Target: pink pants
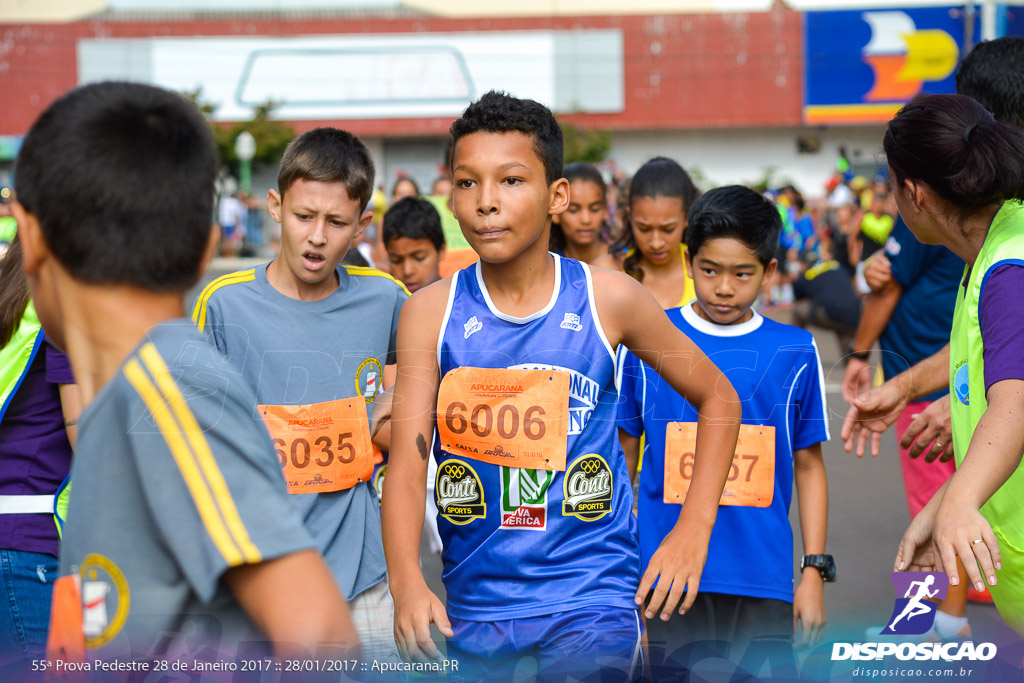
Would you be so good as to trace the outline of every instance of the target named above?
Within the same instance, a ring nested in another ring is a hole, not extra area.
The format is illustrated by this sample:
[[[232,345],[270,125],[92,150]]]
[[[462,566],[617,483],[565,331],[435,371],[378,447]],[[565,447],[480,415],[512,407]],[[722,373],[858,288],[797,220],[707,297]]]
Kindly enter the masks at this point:
[[[926,505],[933,495],[955,471],[955,464],[953,460],[943,463],[936,461],[929,463],[924,460],[924,453],[916,459],[911,459],[908,454],[909,450],[899,449],[900,461],[909,511],[912,519]],[[914,417],[931,404],[927,401],[909,404],[901,413],[896,422],[897,439],[900,440]]]

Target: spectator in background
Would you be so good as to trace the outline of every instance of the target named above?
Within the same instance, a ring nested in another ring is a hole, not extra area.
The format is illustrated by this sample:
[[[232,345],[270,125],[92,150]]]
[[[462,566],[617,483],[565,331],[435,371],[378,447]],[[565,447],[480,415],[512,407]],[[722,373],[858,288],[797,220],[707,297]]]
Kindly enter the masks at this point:
[[[420,196],[419,188],[415,181],[410,177],[400,174],[393,187],[391,196],[390,205],[393,205],[405,197],[416,197]]]
[[[861,314],[860,302],[853,288],[849,272],[835,259],[816,261],[813,252],[805,252],[803,259],[811,265],[793,281],[794,304],[793,311],[795,325],[805,328],[812,325],[833,331],[836,335],[841,357],[845,353],[854,337]]]
[[[16,235],[17,227],[15,220],[11,215],[9,205],[11,194],[10,188],[5,187],[0,189],[0,257],[1,259]]]
[[[431,195],[433,196],[450,197],[452,190],[452,182],[450,177],[446,175],[440,175],[433,181]]]
[[[233,193],[221,197],[218,207],[218,219],[221,229],[221,252],[223,256],[235,256],[242,243],[248,212],[247,208],[237,195]]]
[[[392,205],[384,217],[382,228],[383,240],[392,268],[392,274],[413,292],[440,279],[439,265],[445,254],[445,237],[442,229],[440,217],[434,205],[425,199],[417,197],[407,197]]]
[[[856,259],[857,264],[864,261],[883,248],[893,228],[895,221],[894,216],[887,212],[887,207],[889,200],[889,195],[887,191],[875,191],[870,201],[870,210],[864,213],[860,221],[859,230],[860,234],[857,241],[859,252]]]
[[[605,182],[596,167],[586,162],[576,162],[564,166],[563,175],[570,183],[569,205],[566,211],[553,217],[549,243],[550,251],[591,264],[608,251],[609,227],[607,223],[608,211]]]

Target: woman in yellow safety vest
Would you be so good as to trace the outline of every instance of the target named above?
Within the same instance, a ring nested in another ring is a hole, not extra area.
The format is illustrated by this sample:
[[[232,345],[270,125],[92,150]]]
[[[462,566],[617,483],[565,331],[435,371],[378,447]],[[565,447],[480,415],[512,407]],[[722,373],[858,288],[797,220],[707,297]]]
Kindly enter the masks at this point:
[[[27,674],[33,660],[43,660],[49,622],[52,582],[57,578],[59,529],[66,503],[66,484],[71,465],[74,425],[81,408],[68,358],[46,340],[29,297],[27,282],[22,271],[20,242],[15,238],[0,264],[0,579],[6,589],[0,595],[0,670],[12,673],[21,669]],[[10,676],[12,680],[23,678],[19,674]]]
[[[937,569],[947,572],[953,585],[957,584],[956,557],[962,558],[971,581],[980,591],[986,581],[1003,618],[1019,633],[1024,633],[1024,472],[1021,463],[1024,444],[1024,358],[1021,348],[1024,330],[1024,148],[1024,133],[997,122],[980,104],[962,95],[917,96],[892,119],[883,140],[900,213],[919,241],[946,246],[967,263],[958,292],[950,341],[949,371],[953,445],[957,470],[912,522],[902,541],[896,568]]]

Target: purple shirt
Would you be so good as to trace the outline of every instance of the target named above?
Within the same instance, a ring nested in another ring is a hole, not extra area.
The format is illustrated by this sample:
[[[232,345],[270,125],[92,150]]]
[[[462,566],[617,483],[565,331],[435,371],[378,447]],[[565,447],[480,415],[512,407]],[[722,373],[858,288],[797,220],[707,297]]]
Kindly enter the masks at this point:
[[[58,385],[75,382],[67,356],[45,340],[40,348],[24,380],[12,399],[0,427],[0,495],[34,495],[55,494],[70,470],[72,453],[65,429]],[[58,555],[59,538],[53,516],[46,514],[0,514],[0,548]]]
[[[985,386],[987,391],[995,382],[1008,379],[1024,380],[1024,345],[1020,344],[1024,336],[1024,312],[1020,307],[1021,292],[1024,292],[1024,266],[1009,264],[998,266],[991,271],[983,285],[979,306],[979,319],[984,349]]]

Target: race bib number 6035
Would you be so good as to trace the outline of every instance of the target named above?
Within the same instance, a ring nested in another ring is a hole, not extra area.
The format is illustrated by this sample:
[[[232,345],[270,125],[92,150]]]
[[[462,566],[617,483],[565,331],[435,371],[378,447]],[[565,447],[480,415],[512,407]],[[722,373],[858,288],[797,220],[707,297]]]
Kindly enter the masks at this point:
[[[569,375],[565,371],[460,367],[449,371],[442,379],[438,394],[437,413],[438,434],[444,451],[481,461],[508,467],[564,471],[566,466],[569,393]]]
[[[268,428],[290,493],[324,493],[348,489],[371,478],[374,465],[374,454],[371,442],[365,401],[360,396],[314,404],[285,406],[277,405],[259,405],[258,409]]]

